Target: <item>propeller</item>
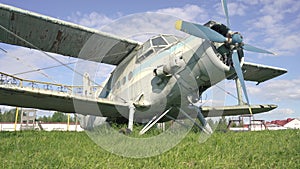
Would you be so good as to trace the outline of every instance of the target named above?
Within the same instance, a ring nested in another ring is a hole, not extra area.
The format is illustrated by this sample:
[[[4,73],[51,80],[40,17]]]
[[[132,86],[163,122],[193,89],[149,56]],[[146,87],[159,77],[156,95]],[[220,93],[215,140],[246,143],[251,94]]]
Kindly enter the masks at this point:
[[[250,105],[248,96],[245,83],[244,80],[242,69],[240,65],[239,57],[237,52],[233,52],[232,59],[234,68],[239,80],[241,84],[242,88],[243,91],[248,105]],[[240,50],[242,49],[237,49]]]
[[[227,27],[230,27],[230,24],[228,11],[227,4],[227,0],[221,0],[222,5],[225,15],[226,15]]]
[[[271,54],[275,55],[274,53],[245,43],[243,42],[243,38],[241,34],[237,32],[232,34],[231,35],[231,39],[225,37],[218,32],[206,26],[201,25],[199,24],[178,20],[175,25],[176,29],[197,37],[208,40],[214,42],[222,43],[226,43],[230,45],[234,45],[234,48],[230,49],[233,51],[232,59],[234,68],[242,87],[243,92],[245,96],[247,103],[249,106],[249,110],[252,115],[248,96],[241,66],[240,61],[241,58],[244,57],[243,50],[245,50],[258,53]],[[227,4],[227,0],[221,0],[222,5],[226,18],[227,23],[227,27],[231,27],[230,26],[229,14]]]
[[[213,42],[217,42],[222,43],[226,41],[226,39],[224,36],[217,32],[209,28],[209,27],[194,23],[178,20],[175,24],[176,29],[184,32],[197,37],[208,40]]]
[[[222,35],[214,30],[209,28],[209,27],[194,23],[180,20],[177,20],[175,24],[175,28],[178,30],[182,31],[191,35],[204,39],[214,42],[223,43],[227,41],[227,38]],[[258,53],[271,54],[275,55],[274,53],[248,44],[244,44],[243,42],[243,38],[240,34],[236,33],[232,35],[232,40],[230,43],[233,45],[238,44],[245,50]]]
[[[248,44],[244,44],[242,48],[245,50],[258,53],[262,53],[276,55],[275,53],[262,49],[252,46]]]

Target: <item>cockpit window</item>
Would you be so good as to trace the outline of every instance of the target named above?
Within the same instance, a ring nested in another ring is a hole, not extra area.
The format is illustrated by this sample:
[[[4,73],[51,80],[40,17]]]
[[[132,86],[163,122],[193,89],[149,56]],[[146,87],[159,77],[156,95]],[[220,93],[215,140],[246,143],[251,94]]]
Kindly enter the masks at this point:
[[[153,39],[152,40],[152,44],[154,47],[157,46],[163,46],[168,45],[166,41],[165,43],[165,40],[161,37],[157,37]]]
[[[143,45],[143,52],[148,50],[151,46],[150,40],[146,41]]]
[[[152,48],[150,49],[138,57],[138,62],[140,62],[146,58],[154,52]]]
[[[176,36],[170,35],[164,35],[163,37],[166,39],[169,44],[176,42],[178,40],[174,37]]]
[[[177,39],[175,36],[171,35],[160,35],[149,39],[149,40],[144,43],[142,48],[138,51],[138,56],[137,61],[140,62],[153,53],[157,52],[160,50],[177,41]]]

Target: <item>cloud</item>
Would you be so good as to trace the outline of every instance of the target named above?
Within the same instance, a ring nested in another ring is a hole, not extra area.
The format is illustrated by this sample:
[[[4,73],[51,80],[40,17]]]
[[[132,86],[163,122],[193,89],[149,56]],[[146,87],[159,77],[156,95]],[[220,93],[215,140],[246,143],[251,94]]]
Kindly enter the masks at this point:
[[[77,12],[68,17],[68,20],[85,26],[113,34],[119,36],[123,37],[137,40],[142,42],[152,36],[159,34],[175,34],[179,36],[184,36],[185,34],[176,30],[174,26],[176,20],[181,19],[196,22],[200,20],[207,20],[208,16],[206,10],[203,9],[196,5],[188,4],[181,8],[168,8],[151,11],[123,16],[119,14],[120,17],[118,19],[114,19],[107,16],[106,15],[93,12],[89,14],[84,14]]]
[[[1,68],[0,66],[1,71],[11,74],[13,74],[41,68],[36,65],[43,66],[50,66],[48,65],[52,63],[47,62],[47,60],[39,56],[45,55],[39,52],[25,48],[20,48],[14,47],[7,50],[7,53],[2,53],[0,61]],[[38,74],[32,75],[34,74],[25,74],[20,76],[22,78],[32,78]],[[41,70],[40,73],[45,73],[45,72]],[[40,78],[41,74],[39,74]]]
[[[194,5],[188,4],[181,8],[169,8],[161,9],[153,12],[157,12],[167,14],[173,16],[175,16],[184,20],[196,22],[197,21],[206,21],[209,17],[206,10],[196,5]]]
[[[182,33],[182,32],[175,29],[175,21],[179,19],[179,18],[166,14],[154,12],[147,12],[145,13],[140,13],[122,17],[115,21],[109,24],[104,26],[101,30],[105,32],[108,32],[118,36],[124,37],[129,39],[133,39],[138,41],[143,42],[155,35],[162,34],[174,34],[180,36],[182,36],[187,35]]]
[[[100,14],[96,12],[92,12],[88,14],[82,14],[82,13],[78,11],[74,13],[70,16],[66,18],[71,21],[80,25],[99,30],[101,29],[101,27],[114,21],[114,19],[107,16],[103,14]]]
[[[270,103],[276,103],[293,105],[295,103],[299,103],[300,97],[300,76],[299,78],[282,80],[283,79],[273,79],[272,82],[265,82],[258,85],[258,86],[254,83],[246,83],[246,86],[249,99],[251,104],[258,104],[267,102]],[[232,105],[237,103],[237,95],[235,83],[234,81],[230,80],[231,81],[226,81],[226,86],[219,87],[223,89],[219,91],[218,92],[226,94],[226,104]],[[243,96],[243,97],[245,101],[244,94]]]
[[[277,120],[281,120],[289,118],[295,118],[299,117],[299,113],[298,115],[295,110],[288,108],[277,108],[277,109],[264,113],[260,114],[256,114],[255,117],[257,119],[262,119],[268,121]]]
[[[299,14],[297,14],[300,10],[300,2],[291,0],[282,1],[278,0],[278,1],[265,0],[257,4],[250,4],[249,9],[257,9],[257,17],[246,22],[248,26],[248,32],[250,32],[253,40],[252,41],[253,43],[260,44],[260,46],[270,46],[277,54],[282,55],[292,55],[297,52],[299,48],[298,44],[300,43],[300,31],[298,27],[300,21]],[[271,55],[264,55],[267,56],[273,56]]]
[[[272,83],[268,83],[262,84],[258,86],[249,86],[248,88],[249,94],[257,96],[262,98],[265,100],[271,100],[275,102],[279,102],[291,100],[289,101],[295,101],[300,100],[300,88],[299,90],[300,82],[300,78],[297,79],[281,80],[273,80]]]
[[[255,5],[259,3],[259,0],[252,0],[250,1],[238,0],[241,1],[248,5]]]
[[[0,71],[6,73],[13,75],[18,74],[15,76],[25,79],[32,80],[45,81],[55,83],[71,84],[72,82],[73,71],[72,71],[51,58],[49,56],[53,57],[60,61],[60,62],[68,64],[69,63],[73,63],[77,61],[77,59],[56,54],[52,53],[48,53],[26,48],[18,47],[10,47],[6,49],[7,53],[1,53],[0,58]],[[73,68],[74,64],[69,64],[68,67]],[[55,68],[43,70],[44,68],[53,67]]]
[[[231,2],[233,3],[228,3],[227,5],[229,13],[230,18],[231,17],[234,16],[242,16],[246,14],[247,6],[244,4],[240,2]],[[225,16],[222,4],[221,3],[217,3],[216,5],[215,3],[215,8],[218,14],[223,17],[225,18]]]

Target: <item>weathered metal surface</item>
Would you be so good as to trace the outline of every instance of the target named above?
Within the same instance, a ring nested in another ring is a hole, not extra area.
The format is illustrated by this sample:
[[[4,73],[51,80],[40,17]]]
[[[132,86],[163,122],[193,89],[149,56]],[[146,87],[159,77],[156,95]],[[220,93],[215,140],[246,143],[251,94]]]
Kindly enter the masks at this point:
[[[250,114],[248,105],[236,105],[234,106],[222,106],[218,107],[202,106],[201,109],[202,114],[206,117],[211,117],[228,116],[232,116],[246,114]],[[270,111],[278,107],[276,106],[278,105],[270,104],[266,104],[262,105],[251,105],[251,109],[253,114],[256,114]]]
[[[288,70],[280,68],[258,64],[253,63],[245,62],[242,67],[244,75],[244,79],[247,81],[252,81],[260,83],[272,79],[288,72],[286,71]],[[236,77],[236,75],[234,75],[230,77],[227,79],[231,79]]]
[[[281,75],[287,73],[287,70],[285,69],[269,66],[258,64],[251,63],[245,62],[242,68],[244,70],[245,70],[244,76],[245,80],[254,81],[260,83],[271,79]]]
[[[101,43],[96,46],[101,48],[96,50],[107,50],[103,59],[91,59],[94,61],[101,61],[104,63],[116,65],[120,63],[138,44],[137,42],[112,35],[78,25],[42,15],[3,4],[0,4],[0,42],[27,47],[32,48],[37,48],[44,51],[51,52],[74,57],[78,57],[81,50],[84,46],[91,36],[95,35]],[[91,60],[83,56],[83,59]],[[110,49],[107,49],[108,45]],[[94,58],[98,55],[94,55]]]
[[[117,112],[121,110],[128,112],[128,106],[124,103],[120,103],[112,101],[107,99],[103,99],[93,96],[85,95],[83,91],[83,86],[67,86],[60,84],[27,80],[19,78],[0,72],[0,104],[3,105],[17,106],[18,105],[23,107],[38,108],[48,110],[53,110],[70,113],[79,113],[85,115],[105,116],[114,117],[123,117]]]

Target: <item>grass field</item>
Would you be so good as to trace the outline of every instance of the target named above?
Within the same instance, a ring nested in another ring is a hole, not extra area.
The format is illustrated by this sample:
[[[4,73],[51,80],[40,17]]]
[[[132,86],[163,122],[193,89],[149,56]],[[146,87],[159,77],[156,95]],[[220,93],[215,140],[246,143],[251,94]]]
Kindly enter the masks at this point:
[[[198,144],[199,133],[190,132],[178,145],[169,151],[158,156],[147,158],[137,159],[121,157],[110,153],[102,149],[90,140],[85,132],[78,133],[74,132],[16,132],[0,132],[0,168],[6,169],[9,168],[103,168],[300,168],[300,130],[286,130],[282,131],[273,131],[245,132],[235,133],[231,132],[223,133],[215,133],[204,143]]]

